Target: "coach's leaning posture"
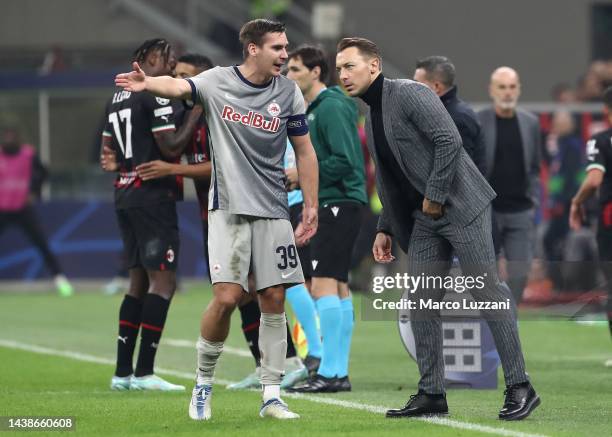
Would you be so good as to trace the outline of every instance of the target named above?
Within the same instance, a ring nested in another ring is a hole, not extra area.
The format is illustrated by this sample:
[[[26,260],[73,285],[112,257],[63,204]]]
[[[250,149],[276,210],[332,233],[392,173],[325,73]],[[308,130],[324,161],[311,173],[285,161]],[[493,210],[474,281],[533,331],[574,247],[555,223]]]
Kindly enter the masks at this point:
[[[511,298],[509,288],[498,279],[491,235],[490,206],[495,194],[461,146],[460,136],[451,118],[438,97],[426,86],[410,80],[391,80],[384,78],[381,72],[381,57],[377,46],[371,41],[360,38],[345,38],[339,43],[336,64],[340,80],[350,95],[361,97],[370,107],[366,123],[369,151],[376,165],[377,188],[383,207],[373,248],[375,260],[382,263],[392,261],[391,242],[394,237],[409,256],[409,275],[447,275],[453,250],[459,259],[465,275],[484,278],[484,288],[471,290],[475,300],[501,302]],[[412,327],[416,342],[418,367],[421,375],[418,393],[410,398],[405,407],[387,412],[387,417],[406,417],[448,413],[445,395],[441,319],[438,311],[420,309],[412,312]],[[541,402],[526,375],[514,310],[484,311],[501,359],[507,388],[504,405],[499,414],[499,419],[516,420],[525,419]],[[413,296],[414,300],[425,299],[441,300],[445,290],[420,289]]]

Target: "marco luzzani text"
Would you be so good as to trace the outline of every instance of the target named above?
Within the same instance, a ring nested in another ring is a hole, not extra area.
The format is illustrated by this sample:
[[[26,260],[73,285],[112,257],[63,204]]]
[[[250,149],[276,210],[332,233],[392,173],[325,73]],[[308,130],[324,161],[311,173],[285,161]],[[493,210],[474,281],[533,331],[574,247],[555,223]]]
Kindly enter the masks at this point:
[[[510,299],[506,299],[502,301],[480,301],[467,298],[449,301],[441,301],[426,296],[426,291],[452,290],[460,294],[467,291],[474,295],[485,288],[486,273],[480,276],[431,276],[423,274],[416,276],[398,273],[394,276],[374,276],[372,284],[372,291],[377,295],[390,290],[401,290],[413,294],[419,291],[417,298],[402,298],[396,301],[387,301],[381,298],[377,298],[372,301],[372,305],[375,310],[416,310],[420,309],[441,310],[510,310],[511,306]]]

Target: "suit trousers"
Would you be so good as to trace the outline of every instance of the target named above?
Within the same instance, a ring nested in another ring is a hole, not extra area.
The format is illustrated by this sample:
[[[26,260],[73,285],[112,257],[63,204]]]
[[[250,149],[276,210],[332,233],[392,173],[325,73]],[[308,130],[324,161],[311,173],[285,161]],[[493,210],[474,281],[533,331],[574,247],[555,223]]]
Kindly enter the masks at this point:
[[[497,228],[496,231],[498,236],[500,248],[507,261],[508,284],[511,291],[517,304],[521,302],[523,294],[527,281],[533,257],[534,239],[534,217],[535,213],[534,208],[517,212],[505,212],[493,211]]]
[[[481,315],[488,323],[500,357],[507,386],[528,381],[518,331],[516,317],[516,308],[509,288],[498,276],[491,230],[491,206],[489,205],[470,223],[464,226],[451,224],[446,217],[435,220],[418,211],[414,212],[415,223],[408,247],[409,272],[410,276],[438,277],[445,278],[451,268],[453,255],[458,257],[464,277],[480,278],[481,287],[475,286],[469,291],[476,302],[510,302],[510,309],[481,310]],[[420,374],[419,389],[432,394],[444,392],[444,372],[442,323],[439,310],[417,306],[411,313],[411,323],[416,345],[417,362]],[[445,289],[432,287],[421,287],[412,296],[412,300],[421,301],[425,298],[440,302],[444,297]]]

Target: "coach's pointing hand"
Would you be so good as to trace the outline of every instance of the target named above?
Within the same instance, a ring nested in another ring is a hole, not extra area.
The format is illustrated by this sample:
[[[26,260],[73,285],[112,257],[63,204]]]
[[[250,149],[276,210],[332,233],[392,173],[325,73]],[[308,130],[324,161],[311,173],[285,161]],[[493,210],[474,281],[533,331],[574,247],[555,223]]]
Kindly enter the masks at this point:
[[[119,87],[123,88],[127,91],[133,92],[137,92],[145,90],[145,83],[146,75],[142,70],[137,62],[133,62],[132,66],[134,70],[128,73],[121,73],[116,76],[115,81],[115,85]]]
[[[375,261],[381,263],[389,263],[396,259],[391,253],[392,247],[392,238],[388,235],[383,232],[377,232],[375,240],[372,250]]]

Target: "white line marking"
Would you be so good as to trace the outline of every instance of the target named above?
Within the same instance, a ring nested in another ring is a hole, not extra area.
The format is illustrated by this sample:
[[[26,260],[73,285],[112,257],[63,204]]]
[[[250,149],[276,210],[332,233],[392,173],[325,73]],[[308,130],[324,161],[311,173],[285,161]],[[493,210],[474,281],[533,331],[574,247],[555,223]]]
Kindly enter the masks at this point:
[[[195,350],[196,346],[196,342],[188,340],[178,339],[166,339],[161,341],[164,344],[175,347],[181,347],[190,348]],[[249,350],[245,349],[228,346],[224,344],[223,349],[223,354],[228,354],[237,356],[241,357],[252,358],[252,355]]]
[[[541,356],[530,354],[530,361],[545,360],[549,363],[552,362],[589,362],[596,361],[603,362],[610,357],[610,354],[598,354],[579,356]]]
[[[4,339],[0,339],[0,346],[47,355],[63,357],[81,361],[107,365],[115,365],[115,360],[95,356],[78,352],[53,349]],[[183,372],[170,369],[156,368],[156,372],[160,374],[179,377],[194,380],[194,373]],[[218,380],[218,384],[226,385],[231,384],[231,381],[222,380]]]
[[[99,357],[74,351],[60,350],[3,339],[0,339],[0,346],[15,349],[47,355],[63,357],[86,362],[109,365],[115,365],[115,361],[111,359]],[[546,437],[540,434],[533,434],[505,429],[442,418],[419,418],[419,420],[433,424],[471,431],[475,431],[508,437]],[[282,396],[324,404],[365,411],[378,414],[382,414],[388,409],[387,407],[371,405],[337,399],[312,395],[285,393]],[[185,372],[168,369],[156,368],[157,373],[189,379],[193,379],[194,374]],[[215,383],[226,386],[233,382],[216,378]]]
[[[443,418],[413,418],[412,420],[418,420],[438,425],[448,426],[454,428],[480,432],[510,437],[544,437],[543,435],[526,433],[510,430],[503,428],[498,428]],[[379,414],[383,414],[390,408],[365,404],[337,399],[326,397],[320,397],[317,395],[306,395],[295,393],[284,393],[282,397],[288,397],[308,400],[313,402],[325,404],[366,411]],[[389,419],[392,420],[403,420],[401,419]]]

